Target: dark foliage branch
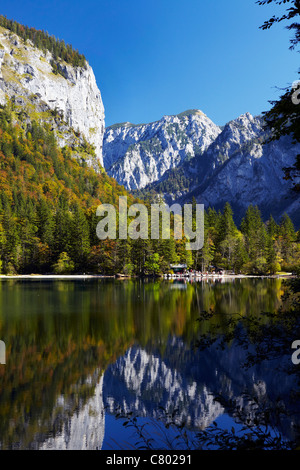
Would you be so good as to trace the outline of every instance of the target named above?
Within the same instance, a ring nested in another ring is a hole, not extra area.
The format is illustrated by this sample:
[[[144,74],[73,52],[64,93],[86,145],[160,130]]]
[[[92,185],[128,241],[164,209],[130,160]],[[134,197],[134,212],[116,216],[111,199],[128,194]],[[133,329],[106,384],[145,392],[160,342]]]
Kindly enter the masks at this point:
[[[278,5],[290,4],[291,6],[287,9],[286,13],[280,16],[273,16],[268,20],[266,20],[260,28],[264,30],[269,29],[275,24],[284,21],[289,21],[297,17],[300,13],[300,0],[260,0],[256,2],[259,5],[264,5],[274,3]],[[300,41],[300,24],[295,22],[287,26],[288,30],[294,31],[294,38],[291,39],[291,49],[294,49]]]
[[[276,140],[285,135],[292,135],[295,142],[300,142],[300,104],[296,106],[292,99],[296,89],[291,87],[284,89],[284,94],[276,101],[270,101],[272,108],[268,111],[263,113],[265,120],[266,127],[272,130],[272,136],[271,140]],[[280,16],[274,16],[264,22],[260,28],[264,30],[270,29],[275,24],[284,21],[294,21],[285,27],[294,33],[290,41],[290,49],[292,50],[296,48],[300,42],[300,24],[294,19],[299,18],[300,12],[300,0],[259,0],[255,3],[259,5],[275,4],[279,6],[285,5],[288,7],[285,13]],[[300,192],[300,184],[297,180],[300,176],[300,155],[297,155],[295,163],[292,167],[283,168],[285,175],[285,179],[289,179],[294,181],[292,188],[295,192]]]

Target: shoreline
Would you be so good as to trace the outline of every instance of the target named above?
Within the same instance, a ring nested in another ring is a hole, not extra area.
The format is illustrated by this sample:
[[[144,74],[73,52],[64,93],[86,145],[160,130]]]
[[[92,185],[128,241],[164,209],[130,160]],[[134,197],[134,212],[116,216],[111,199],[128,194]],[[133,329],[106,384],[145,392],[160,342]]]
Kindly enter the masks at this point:
[[[0,275],[0,279],[77,279],[98,278],[102,279],[111,278],[115,278],[115,276],[95,275],[87,275],[83,274],[77,275],[48,275],[32,274],[28,274],[26,275]]]
[[[147,276],[142,278],[134,276],[133,277],[116,275],[110,275],[86,274],[71,274],[67,275],[45,274],[4,275],[0,275],[0,280],[2,279],[6,280],[13,279],[18,279],[45,280],[50,279],[56,280],[70,279],[68,280],[77,279],[116,279],[120,280],[141,279],[158,279],[170,281],[179,280],[194,280],[221,279],[228,279],[267,278],[271,279],[286,278],[292,278],[297,276],[291,273],[282,273],[284,274],[264,275],[249,275],[237,274],[235,275],[231,274],[217,275],[195,276],[189,276],[185,277],[181,276],[175,277],[165,277],[164,275],[155,277]]]

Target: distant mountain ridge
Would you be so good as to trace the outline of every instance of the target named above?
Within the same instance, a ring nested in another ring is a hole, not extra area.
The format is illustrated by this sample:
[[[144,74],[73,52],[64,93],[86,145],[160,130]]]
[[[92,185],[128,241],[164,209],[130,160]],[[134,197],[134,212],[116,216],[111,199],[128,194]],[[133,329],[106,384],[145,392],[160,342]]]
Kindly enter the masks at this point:
[[[259,206],[265,220],[271,213],[278,219],[285,211],[291,216],[296,225],[300,226],[300,197],[291,191],[291,182],[284,179],[283,168],[291,166],[300,150],[300,144],[294,144],[291,138],[286,136],[277,141],[269,142],[270,133],[264,128],[263,118],[246,113],[231,121],[222,128],[216,125],[200,111],[191,110],[176,116],[166,116],[155,123],[133,127],[130,123],[119,126],[107,128],[104,135],[104,164],[109,175],[130,190],[137,189],[140,196],[149,193],[162,195],[167,203],[178,202],[183,203],[191,201],[193,197],[200,203],[222,209],[227,201],[233,206],[237,220],[245,213],[245,209],[251,204]],[[169,122],[172,126],[172,138],[167,139]]]
[[[216,138],[221,131],[205,114],[198,110],[193,110],[174,116],[164,116],[161,120],[148,124],[135,125],[128,123],[110,126],[106,129],[103,142],[103,160],[104,166],[110,176],[114,177],[121,184],[131,190],[140,189],[153,182],[160,180],[166,171],[180,165],[184,160],[192,158],[198,153],[202,154]]]

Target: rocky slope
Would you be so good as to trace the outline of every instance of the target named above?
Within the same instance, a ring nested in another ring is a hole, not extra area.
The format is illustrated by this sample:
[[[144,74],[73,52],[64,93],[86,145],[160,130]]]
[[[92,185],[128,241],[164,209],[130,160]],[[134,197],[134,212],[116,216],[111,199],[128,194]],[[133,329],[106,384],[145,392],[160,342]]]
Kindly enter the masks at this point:
[[[189,177],[190,185],[186,194],[180,197],[178,201],[185,202],[195,197],[198,202],[217,208],[222,208],[226,202],[230,202],[239,220],[250,204],[258,205],[265,219],[271,214],[278,219],[284,212],[288,213],[298,226],[300,222],[299,215],[300,200],[298,196],[291,191],[291,182],[284,179],[283,168],[293,165],[297,155],[300,151],[300,144],[294,144],[291,137],[286,136],[277,141],[269,142],[269,136],[263,126],[263,120],[259,117],[254,117],[247,113],[226,125],[221,133],[203,156],[209,164],[208,169],[202,180],[194,176],[201,174],[201,161],[197,158],[193,163],[193,167],[186,167],[186,173]]]
[[[205,114],[197,110],[192,110],[175,116],[165,116],[160,120],[151,124],[139,125],[133,125],[129,123],[117,124],[106,129],[103,144],[103,155],[104,165],[109,175],[113,177],[128,189],[139,189],[144,187],[148,184],[159,180],[167,170],[179,166],[184,160],[193,158],[197,154],[202,154],[216,138],[221,131]]]
[[[248,369],[241,367],[247,355],[244,349],[235,345],[223,351],[214,348],[200,352],[196,350],[191,351],[181,339],[173,337],[167,345],[163,359],[157,351],[151,351],[137,347],[130,348],[124,356],[120,358],[106,370],[103,385],[103,399],[108,411],[114,413],[119,406],[125,411],[133,411],[139,416],[158,418],[161,414],[162,408],[166,414],[177,410],[176,417],[179,423],[185,422],[188,427],[193,430],[205,429],[227,411],[214,397],[221,396],[227,399],[234,399],[253,419],[255,411],[245,398],[245,392],[255,399],[258,404],[267,403],[271,408],[280,395],[284,403],[289,403],[289,392],[293,386],[293,378],[286,378],[278,383],[278,376],[274,375],[274,362],[261,365],[256,365]],[[283,432],[290,436],[291,430],[288,426]]]
[[[222,164],[216,160],[214,170],[207,176],[206,180],[197,185],[189,192],[178,200],[189,201],[194,196],[196,201],[217,208],[222,208],[228,200],[231,204],[235,213],[240,217],[244,214],[249,204],[258,205],[265,219],[272,213],[278,220],[284,212],[288,213],[297,225],[299,225],[299,214],[300,202],[299,197],[290,190],[291,182],[284,179],[283,167],[293,166],[297,155],[300,151],[300,145],[295,145],[290,137],[285,136],[277,142],[265,143],[259,140],[263,136],[259,133],[256,138],[250,139],[236,150],[229,146],[229,155]],[[215,148],[209,150],[213,152]]]
[[[146,137],[153,128],[152,124],[135,129],[128,124],[124,127],[110,128],[106,130],[104,141],[104,164],[108,162],[110,174],[130,189],[136,188],[143,189],[142,194],[152,191],[163,195],[167,203],[178,202],[183,203],[191,201],[194,196],[197,201],[216,208],[222,208],[227,201],[231,203],[238,222],[250,204],[259,205],[265,220],[271,214],[278,219],[286,211],[298,226],[300,223],[300,201],[296,194],[290,191],[291,182],[284,179],[283,168],[293,165],[296,155],[300,153],[300,144],[295,145],[289,137],[284,137],[277,141],[269,142],[269,135],[263,126],[263,119],[259,116],[255,117],[247,113],[228,123],[221,130],[207,118],[199,119],[196,113],[183,117],[191,124],[185,127],[181,124],[180,131],[174,130],[173,140],[168,141],[168,150],[164,154],[163,145],[166,118],[160,122],[160,133],[156,133],[157,143],[152,147],[152,141],[148,140],[147,155],[141,150]],[[175,158],[179,137],[188,140],[188,147],[183,148],[180,158]],[[112,155],[116,159],[120,155],[119,161],[111,165]],[[206,139],[200,147],[201,135],[206,135]],[[168,119],[181,121],[180,117],[168,117]],[[153,181],[145,187],[147,180]],[[194,132],[188,133],[192,126]],[[133,134],[136,140],[134,144],[132,138]],[[207,126],[206,133],[203,126]]]
[[[57,414],[61,419],[59,432],[49,432],[47,437],[37,436],[35,444],[31,446],[36,449],[45,450],[93,450],[101,448],[103,442],[105,431],[105,413],[102,395],[103,381],[103,374],[99,380],[98,371],[96,371],[93,376],[88,378],[87,384],[95,382],[95,392],[85,405],[81,406],[77,412],[69,415],[68,410],[69,404],[64,396],[58,397],[56,407],[52,412],[58,422]],[[55,423],[53,418],[52,429],[57,428],[57,422]],[[57,413],[57,409],[64,410],[64,415]],[[40,441],[40,448],[37,441]]]
[[[102,147],[104,128],[104,109],[101,97],[92,69],[87,62],[85,67],[75,67],[62,61],[60,63],[60,73],[54,73],[52,64],[53,58],[49,51],[45,52],[33,46],[30,40],[25,41],[21,38],[7,29],[0,27],[0,103],[4,105],[7,97],[14,99],[17,106],[30,113],[38,120],[49,120],[52,126],[56,127],[57,135],[61,146],[77,144],[78,138],[86,141],[95,147],[95,156],[101,165],[103,164],[102,153]],[[95,160],[88,162],[96,166]]]

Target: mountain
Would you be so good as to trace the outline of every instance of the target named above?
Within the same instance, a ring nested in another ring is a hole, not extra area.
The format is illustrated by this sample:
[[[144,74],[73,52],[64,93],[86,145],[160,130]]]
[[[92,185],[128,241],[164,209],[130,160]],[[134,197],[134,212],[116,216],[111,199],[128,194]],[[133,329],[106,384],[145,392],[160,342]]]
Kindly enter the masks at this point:
[[[194,196],[197,202],[217,208],[223,208],[228,201],[234,209],[237,220],[241,218],[250,204],[259,206],[265,219],[271,214],[278,219],[285,211],[291,216],[296,224],[300,225],[299,208],[300,204],[299,197],[290,190],[291,182],[284,179],[283,168],[291,166],[300,150],[300,144],[294,144],[289,136],[269,142],[270,133],[264,127],[263,118],[246,113],[229,122],[221,129],[199,111],[188,111],[178,116],[167,116],[157,123],[134,127],[129,124],[107,128],[104,138],[104,164],[110,174],[129,189],[138,188],[137,194],[142,196],[149,193],[162,195],[168,204],[175,202],[183,203],[190,202]],[[168,122],[173,123],[172,136],[165,145],[165,137]],[[184,140],[187,144],[178,151],[178,143]],[[143,149],[147,142],[147,152]]]
[[[249,113],[228,124],[208,150],[205,156],[208,160],[213,161],[212,166],[203,181],[191,185],[189,192],[180,198],[181,202],[191,200],[194,196],[197,202],[220,209],[229,201],[238,217],[242,215],[250,204],[259,206],[265,220],[271,215],[279,219],[286,211],[299,227],[300,221],[299,214],[300,202],[299,195],[291,191],[291,182],[284,179],[283,167],[292,166],[296,159],[296,155],[300,153],[300,144],[295,144],[290,136],[285,136],[278,140],[269,142],[268,137],[263,127],[263,121],[259,118],[253,118]]]
[[[104,171],[102,164],[102,142],[104,127],[104,112],[100,93],[92,70],[85,58],[71,47],[42,31],[24,26],[0,16],[0,96],[0,274],[54,273],[58,274],[89,273],[114,275],[118,273],[144,275],[147,259],[154,250],[151,241],[147,250],[136,241],[124,240],[120,243],[114,240],[99,240],[96,230],[99,220],[96,210],[100,204],[106,203],[118,206],[118,196],[127,196],[129,204],[138,200]],[[164,250],[160,259],[166,268],[178,252],[184,260],[185,252],[178,239],[173,247],[173,251]]]
[[[203,430],[209,426],[224,413],[228,412],[216,398],[220,396],[228,400],[235,400],[251,420],[255,419],[255,411],[254,402],[257,407],[268,405],[271,410],[279,396],[285,403],[289,403],[289,391],[293,386],[294,378],[286,377],[279,382],[268,361],[264,364],[257,364],[249,368],[242,367],[248,353],[235,343],[221,351],[214,347],[200,352],[195,349],[191,351],[182,339],[174,337],[169,340],[163,357],[156,351],[150,351],[136,346],[131,348],[113,364],[109,366],[105,372],[103,384],[103,400],[109,412],[113,413],[121,407],[138,415],[156,419],[164,413],[170,417],[175,410],[177,423],[185,423],[188,428],[195,431]],[[293,432],[291,426],[287,424],[281,431],[290,438]],[[245,399],[248,394],[253,400],[252,404]],[[239,422],[238,411],[234,417]]]
[[[134,200],[123,187],[105,173],[102,166],[102,143],[104,127],[104,110],[99,89],[96,84],[94,74],[86,59],[71,47],[41,31],[24,26],[0,16],[0,273],[9,274],[32,272],[46,273],[53,272],[93,271],[92,263],[97,273],[103,267],[94,256],[99,244],[96,232],[96,207],[102,203],[116,204],[119,195],[125,195]]]
[[[51,430],[46,437],[43,434],[35,436],[35,440],[31,444],[31,448],[45,450],[90,450],[101,449],[105,432],[105,413],[102,396],[103,380],[103,375],[99,377],[99,372],[95,371],[93,375],[88,377],[86,381],[88,387],[95,386],[94,395],[83,405],[79,409],[78,404],[76,412],[72,414],[67,412],[63,413],[57,409],[71,410],[73,396],[69,399],[63,395],[58,397],[52,413],[51,414],[52,421],[49,427]],[[55,433],[53,430],[58,425],[54,421],[58,421],[56,413],[57,411],[61,421],[60,426],[60,432]]]
[[[216,138],[221,131],[205,114],[198,110],[192,110],[173,116],[165,116],[159,121],[149,124],[134,125],[129,123],[117,124],[107,128],[104,135],[103,146],[103,162],[108,174],[116,179],[119,183],[124,185],[127,189],[131,190],[144,188],[147,184],[157,181],[170,169],[178,166],[187,159],[191,159],[197,154],[202,154]]]
[[[10,274],[32,272],[52,272],[57,269],[69,272],[75,268],[83,271],[91,268],[88,261],[92,254],[93,246],[98,247],[99,241],[96,235],[96,207],[102,203],[115,204],[119,196],[125,195],[134,200],[127,192],[103,171],[96,171],[85,161],[95,155],[85,146],[78,146],[73,150],[69,147],[60,148],[55,137],[55,133],[48,122],[38,123],[25,114],[22,109],[9,100],[6,106],[0,106],[0,160],[1,164],[0,179],[0,273]],[[96,272],[100,269],[97,263]]]
[[[85,141],[94,146],[95,152],[95,159],[89,158],[89,163],[96,167],[103,164],[102,153],[102,147],[104,128],[104,109],[100,93],[92,69],[85,59],[64,43],[55,40],[45,33],[18,24],[0,16],[0,103],[5,104],[8,98],[13,100],[16,105],[22,107],[29,118],[44,122],[48,121],[54,129],[60,146],[71,145],[76,145]],[[20,34],[14,34],[16,30]]]

